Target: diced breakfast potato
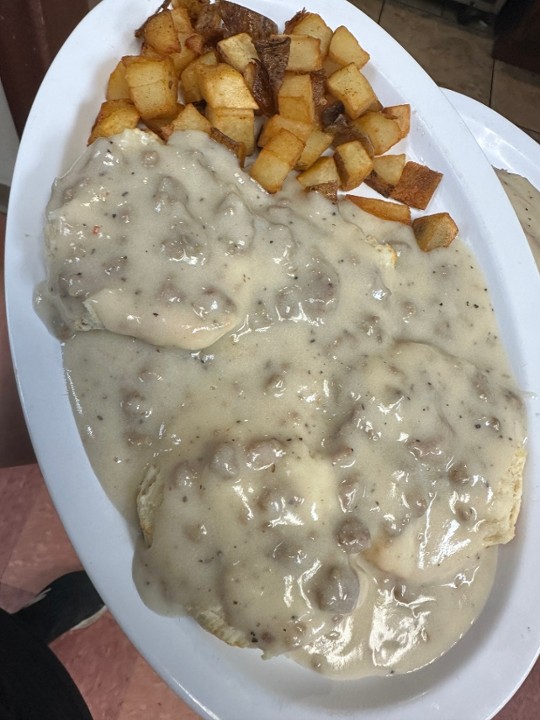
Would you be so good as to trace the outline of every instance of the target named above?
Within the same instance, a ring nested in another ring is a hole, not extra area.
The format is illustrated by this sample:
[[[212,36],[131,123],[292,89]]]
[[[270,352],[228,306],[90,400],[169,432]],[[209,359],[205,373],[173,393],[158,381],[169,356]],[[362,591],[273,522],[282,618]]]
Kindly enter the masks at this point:
[[[381,112],[367,112],[354,121],[354,125],[367,135],[371,142],[373,149],[375,155],[381,155],[398,142],[401,138],[401,131],[396,121],[387,117]]]
[[[320,70],[323,64],[319,39],[308,35],[290,35],[274,36],[278,38],[288,38],[290,41],[288,62],[286,67],[287,71],[303,73]]]
[[[134,56],[122,58],[125,66],[126,79],[133,102],[143,119],[149,119],[173,114],[176,108],[178,91],[178,84],[172,60],[166,56],[161,59],[152,59]]]
[[[209,65],[201,64],[197,69],[197,77],[202,97],[211,107],[218,108],[259,109],[241,73],[225,63],[219,63],[215,65]]]
[[[425,209],[443,175],[408,159],[405,154],[386,154],[389,149],[410,133],[411,107],[406,103],[383,106],[362,70],[371,58],[351,31],[342,24],[333,31],[319,14],[300,9],[281,29],[268,17],[229,0],[171,0],[165,3],[134,33],[141,41],[140,55],[124,56],[107,79],[106,102],[102,105],[88,141],[142,124],[166,142],[174,131],[198,130],[206,133],[237,155],[242,167],[246,156],[259,152],[249,172],[269,193],[278,191],[292,168],[305,191],[316,191],[336,202],[338,190],[348,191],[364,183],[382,195],[404,204],[389,203],[373,198],[349,198],[374,215],[411,224],[410,207]],[[416,229],[422,249],[442,246],[452,234],[452,219],[444,213],[419,219]]]
[[[356,140],[340,145],[335,148],[334,158],[340,179],[341,188],[344,190],[350,190],[361,184],[371,171],[373,166],[372,160],[360,142]]]
[[[285,179],[300,157],[304,144],[298,137],[283,128],[272,137],[261,151],[249,171],[251,176],[266,190],[271,193],[276,192],[281,188]]]
[[[458,233],[458,228],[451,216],[446,212],[423,216],[415,219],[412,224],[417,243],[421,250],[428,252],[434,249],[447,247],[454,240]]]
[[[288,72],[285,76],[278,94],[278,102],[279,114],[293,120],[313,125],[317,122],[317,116],[313,89],[312,80],[309,74],[298,75]]]
[[[122,132],[127,129],[132,129],[136,128],[140,119],[140,114],[132,102],[124,99],[118,99],[105,101],[102,105],[92,129],[88,142],[90,144],[99,137],[108,137]]]
[[[149,17],[142,27],[137,31],[136,35],[142,38],[144,43],[150,46],[157,52],[164,55],[170,53],[179,51],[180,47],[177,33],[178,31],[173,20],[173,13],[169,10],[163,10]]]
[[[403,105],[389,106],[382,109],[382,113],[387,117],[394,120],[397,124],[400,130],[401,138],[403,138],[407,136],[410,130],[411,109],[409,104],[401,104]]]
[[[250,109],[224,108],[214,108],[208,105],[207,110],[207,118],[213,126],[229,137],[236,141],[244,144],[246,154],[251,155],[255,148],[255,138],[254,111]]]
[[[126,78],[125,67],[121,59],[110,75],[108,80],[106,92],[106,100],[131,99],[129,88]]]
[[[352,33],[344,26],[340,26],[334,31],[329,45],[328,54],[328,59],[332,62],[341,67],[354,63],[355,66],[360,69],[369,61],[370,57],[368,53],[362,48]]]
[[[224,39],[217,43],[217,47],[220,58],[242,74],[250,62],[259,57],[253,41],[248,33],[240,33]]]
[[[316,161],[311,167],[297,176],[297,179],[304,188],[330,183],[334,183],[340,186],[340,179],[334,158],[330,156],[323,156]]]
[[[327,80],[327,88],[332,95],[343,103],[346,112],[349,117],[353,119],[357,118],[368,109],[377,98],[368,80],[358,69],[353,62],[332,74]]]
[[[218,61],[216,52],[213,50],[202,55],[188,64],[181,74],[180,79],[183,97],[186,103],[200,102],[203,98],[199,84],[197,70],[202,65],[217,65]]]
[[[302,140],[306,142],[312,133],[314,126],[309,123],[300,122],[283,116],[279,114],[271,116],[264,125],[261,133],[258,139],[258,145],[263,148],[270,138],[282,129],[287,129]]]
[[[172,127],[171,132],[185,130],[198,130],[209,133],[212,127],[210,121],[199,112],[191,102],[183,108],[172,122],[171,125]]]
[[[382,195],[388,197],[394,187],[398,183],[406,163],[406,155],[403,153],[396,155],[384,155],[373,158],[373,169],[369,176],[364,180],[367,184]]]
[[[425,209],[439,184],[442,178],[442,174],[432,170],[428,167],[409,160],[405,165],[399,181],[390,194],[392,198],[413,207],[420,209]]]
[[[282,129],[269,140],[265,147],[269,151],[289,164],[291,170],[298,160],[304,148],[305,144],[302,140],[287,130]]]
[[[290,34],[307,35],[319,39],[320,43],[320,50],[323,60],[327,55],[329,46],[332,36],[332,31],[319,14],[302,11],[298,12],[285,26],[285,33]]]
[[[411,223],[411,212],[408,206],[374,198],[363,197],[352,195],[346,195],[347,199],[366,212],[385,220],[394,221],[410,225]]]
[[[295,167],[299,171],[305,170],[312,166],[315,161],[329,148],[332,143],[333,138],[331,134],[326,133],[316,128],[308,135],[304,149]]]

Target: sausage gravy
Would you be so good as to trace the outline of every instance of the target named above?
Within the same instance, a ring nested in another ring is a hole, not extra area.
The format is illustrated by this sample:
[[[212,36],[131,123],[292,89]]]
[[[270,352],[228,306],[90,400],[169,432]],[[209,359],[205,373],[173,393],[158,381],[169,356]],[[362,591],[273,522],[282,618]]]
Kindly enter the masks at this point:
[[[317,194],[305,195],[293,179],[281,194],[268,195],[238,167],[236,158],[201,132],[176,133],[166,145],[139,130],[97,141],[54,187],[47,215],[48,280],[36,294],[37,307],[64,344],[65,373],[81,437],[96,474],[117,506],[145,534],[135,552],[134,575],[143,599],[159,612],[189,612],[205,627],[232,644],[261,649],[264,658],[282,653],[337,679],[411,671],[439,657],[463,635],[480,612],[489,593],[496,564],[496,544],[511,539],[519,503],[525,439],[525,412],[503,350],[485,282],[468,249],[458,240],[446,249],[421,253],[409,227],[371,217],[346,200],[335,205]]]

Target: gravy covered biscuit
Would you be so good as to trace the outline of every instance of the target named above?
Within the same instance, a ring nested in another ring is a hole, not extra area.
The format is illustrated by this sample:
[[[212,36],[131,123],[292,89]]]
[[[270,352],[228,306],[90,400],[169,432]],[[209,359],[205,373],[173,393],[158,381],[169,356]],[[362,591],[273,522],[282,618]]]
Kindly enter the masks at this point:
[[[48,212],[49,281],[41,290],[39,306],[49,309],[48,320],[64,340],[64,360],[77,421],[92,465],[109,494],[140,532],[133,572],[142,597],[152,608],[169,613],[188,611],[202,626],[229,644],[259,649],[264,657],[284,654],[330,677],[350,678],[408,672],[434,661],[466,632],[488,598],[496,566],[496,544],[512,539],[520,501],[526,436],[524,408],[502,346],[484,280],[471,254],[458,237],[450,246],[421,252],[410,225],[381,219],[344,200],[333,203],[318,193],[306,194],[292,176],[281,191],[270,196],[239,166],[234,156],[202,131],[172,133],[167,144],[148,134],[135,130],[96,142],[66,176],[57,181]]]

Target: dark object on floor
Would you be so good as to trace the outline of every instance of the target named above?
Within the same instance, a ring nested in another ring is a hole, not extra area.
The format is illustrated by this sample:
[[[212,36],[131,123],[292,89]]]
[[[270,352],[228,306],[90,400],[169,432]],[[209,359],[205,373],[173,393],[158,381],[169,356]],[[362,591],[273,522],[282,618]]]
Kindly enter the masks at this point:
[[[40,592],[32,602],[15,613],[16,619],[25,623],[45,644],[49,644],[61,635],[70,630],[90,624],[104,609],[104,603],[84,571],[76,571],[65,575],[54,581]]]
[[[0,720],[93,720],[91,715],[77,687],[68,673],[47,644],[65,632],[87,624],[104,610],[104,604],[87,575],[82,570],[62,576],[38,594],[33,602],[12,615],[0,609]]]
[[[492,54],[494,58],[535,73],[540,74],[540,0],[508,0],[498,16],[495,28],[496,37]]]

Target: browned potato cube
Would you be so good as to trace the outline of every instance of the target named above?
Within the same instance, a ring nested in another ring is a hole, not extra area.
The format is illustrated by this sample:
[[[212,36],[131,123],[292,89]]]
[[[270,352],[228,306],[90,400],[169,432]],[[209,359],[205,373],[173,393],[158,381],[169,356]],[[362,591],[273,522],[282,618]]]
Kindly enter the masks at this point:
[[[372,160],[362,145],[357,139],[340,145],[335,148],[334,157],[343,190],[350,190],[361,184],[371,171],[373,166]]]
[[[458,227],[450,215],[446,212],[442,212],[417,218],[412,223],[413,229],[418,245],[423,252],[428,252],[436,248],[443,248],[448,246],[454,240],[458,233]]]
[[[305,142],[308,140],[314,128],[312,124],[296,121],[278,114],[269,118],[263,127],[258,139],[258,145],[263,148],[272,136],[273,137],[280,129],[285,129],[292,133]]]
[[[373,158],[373,170],[364,182],[378,192],[386,197],[389,196],[393,188],[399,181],[406,162],[406,156],[404,153],[396,155],[384,155]]]
[[[219,63],[215,65],[201,65],[197,67],[197,75],[202,97],[214,108],[219,108],[258,109],[258,105],[254,99],[241,73],[225,63]]]
[[[312,125],[314,125],[318,122],[312,80],[309,74],[297,75],[288,72],[285,76],[278,94],[278,102],[279,114],[290,119]]]
[[[317,185],[322,185],[328,183],[335,183],[340,187],[340,179],[334,158],[330,156],[323,156],[316,161],[312,166],[297,176],[297,179],[305,189]]]
[[[199,84],[197,70],[202,65],[217,65],[218,62],[216,52],[212,50],[202,55],[188,64],[182,72],[180,78],[181,87],[183,96],[186,103],[200,102],[203,98]]]
[[[409,133],[410,127],[411,109],[409,104],[401,104],[403,105],[389,106],[382,109],[382,113],[387,117],[395,121],[400,129],[401,137],[402,138],[406,137]]]
[[[273,37],[278,38],[289,38],[290,41],[288,62],[286,67],[287,71],[305,73],[322,69],[322,58],[319,39],[308,35],[293,35],[278,35]]]
[[[308,137],[303,151],[295,167],[298,171],[303,171],[311,167],[316,160],[329,148],[332,143],[333,137],[332,135],[315,128]]]
[[[243,144],[245,148],[245,152],[248,156],[253,153],[255,148],[254,110],[250,109],[222,108],[214,108],[208,105],[207,110],[207,118],[213,126],[232,139]]]
[[[285,179],[299,158],[304,146],[303,141],[285,129],[280,129],[268,142],[259,154],[249,171],[251,176],[266,190],[271,193],[278,191],[282,186]]]
[[[285,24],[285,34],[293,34],[310,36],[319,39],[320,43],[320,51],[323,59],[328,55],[328,49],[332,36],[332,31],[319,14],[301,11]]]
[[[106,100],[127,99],[131,99],[129,88],[126,80],[125,67],[122,61],[119,61],[117,65],[109,77],[106,92]]]
[[[358,207],[367,212],[382,219],[399,222],[405,224],[411,225],[411,215],[410,208],[402,204],[389,202],[384,200],[377,199],[352,195],[347,195],[346,198],[352,202]]]
[[[90,144],[99,137],[108,137],[122,132],[126,129],[132,129],[136,128],[140,118],[140,114],[132,102],[124,99],[107,100],[102,105],[92,129],[88,142]]]
[[[263,148],[253,164],[249,169],[250,176],[255,180],[269,193],[274,193],[281,189],[284,181],[291,169],[288,163],[274,155],[270,152]]]
[[[132,57],[128,60],[123,58],[126,70],[126,80],[129,87],[132,100],[143,119],[148,119],[170,115],[175,112],[177,103],[178,83],[172,60],[168,56],[161,59],[152,59],[141,57]]]
[[[362,131],[368,137],[371,142],[373,149],[375,155],[381,155],[398,142],[401,138],[401,132],[397,123],[393,120],[387,117],[381,112],[367,112],[354,121],[354,125]]]
[[[405,165],[399,181],[390,194],[392,198],[413,207],[420,209],[425,209],[439,184],[442,178],[442,174],[416,162],[408,161]]]
[[[370,56],[360,45],[352,33],[345,26],[340,26],[334,31],[329,45],[328,54],[329,60],[341,67],[353,63],[359,69],[365,65],[369,60]]]
[[[208,133],[210,132],[212,126],[208,119],[201,114],[195,107],[193,104],[189,103],[179,113],[175,119],[171,123],[172,128],[171,132],[178,130],[178,131],[187,130],[199,130]]]
[[[353,62],[332,74],[327,80],[327,86],[328,90],[334,97],[342,102],[348,116],[353,119],[357,118],[369,108],[371,104],[377,100],[377,98],[369,82],[365,77],[358,69]]]
[[[141,28],[136,33],[137,37],[142,37],[144,43],[148,45],[161,54],[166,54],[179,51],[180,47],[177,34],[177,29],[173,20],[173,16],[171,10],[163,10],[149,17]]]
[[[255,59],[258,59],[258,53],[249,34],[245,33],[241,33],[224,39],[217,43],[217,47],[218,53],[222,60],[241,73],[243,73],[250,62]]]
[[[304,148],[305,144],[301,139],[286,129],[281,129],[274,135],[268,141],[264,148],[289,164],[291,169],[295,166]]]

